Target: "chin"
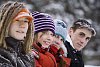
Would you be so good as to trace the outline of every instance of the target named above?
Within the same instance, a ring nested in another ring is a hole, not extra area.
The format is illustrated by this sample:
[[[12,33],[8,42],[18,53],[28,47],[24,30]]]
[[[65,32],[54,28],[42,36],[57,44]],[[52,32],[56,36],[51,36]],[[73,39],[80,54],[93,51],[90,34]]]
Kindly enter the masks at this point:
[[[15,39],[20,40],[24,40],[24,38],[16,37],[15,38]]]
[[[48,46],[42,46],[44,49],[50,47]]]
[[[79,51],[81,51],[81,49],[76,49]]]

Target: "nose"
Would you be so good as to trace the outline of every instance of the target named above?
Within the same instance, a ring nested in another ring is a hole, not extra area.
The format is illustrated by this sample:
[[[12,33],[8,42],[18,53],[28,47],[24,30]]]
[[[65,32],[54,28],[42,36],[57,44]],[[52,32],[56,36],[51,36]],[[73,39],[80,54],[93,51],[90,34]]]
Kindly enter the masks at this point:
[[[49,35],[48,34],[47,40],[50,40],[48,41],[53,42],[54,38],[53,40],[53,36]]]
[[[81,38],[80,43],[81,41],[81,44],[85,43],[85,38]]]
[[[25,28],[25,22],[20,22],[20,26],[19,24],[20,28]]]

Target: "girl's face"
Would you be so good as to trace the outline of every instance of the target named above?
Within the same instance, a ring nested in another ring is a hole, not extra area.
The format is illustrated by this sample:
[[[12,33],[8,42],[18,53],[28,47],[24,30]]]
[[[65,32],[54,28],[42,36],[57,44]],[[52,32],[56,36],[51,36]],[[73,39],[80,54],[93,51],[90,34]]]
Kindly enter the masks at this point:
[[[53,45],[59,49],[63,44],[64,46],[64,41],[62,37],[59,35],[55,35],[53,43],[55,44]]]
[[[23,17],[24,18],[20,18],[17,20],[13,20],[13,21],[10,26],[9,32],[9,36],[10,36],[18,40],[24,40],[25,36],[26,38],[26,32],[27,34],[29,20],[27,18]]]
[[[54,35],[51,31],[46,31],[43,33],[44,32],[40,32],[38,33],[38,37],[37,41],[41,44],[43,48],[47,48],[51,45],[53,41]]]

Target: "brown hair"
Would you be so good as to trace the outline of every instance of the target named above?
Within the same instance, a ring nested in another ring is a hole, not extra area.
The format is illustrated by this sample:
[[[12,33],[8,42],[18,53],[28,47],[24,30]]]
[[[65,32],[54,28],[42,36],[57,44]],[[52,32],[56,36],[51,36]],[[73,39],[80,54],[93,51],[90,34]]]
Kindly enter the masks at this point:
[[[75,31],[76,29],[85,28],[89,30],[90,32],[91,30],[92,36],[95,36],[96,34],[96,32],[91,23],[90,23],[86,20],[82,19],[78,19],[78,20],[74,22],[71,28]]]

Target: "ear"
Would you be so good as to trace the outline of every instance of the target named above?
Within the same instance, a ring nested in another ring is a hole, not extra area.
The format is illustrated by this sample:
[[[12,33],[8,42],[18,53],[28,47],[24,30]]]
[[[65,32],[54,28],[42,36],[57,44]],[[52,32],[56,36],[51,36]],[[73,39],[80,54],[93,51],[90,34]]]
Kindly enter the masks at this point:
[[[73,33],[73,29],[71,27],[68,32],[69,36],[70,35]]]

